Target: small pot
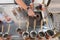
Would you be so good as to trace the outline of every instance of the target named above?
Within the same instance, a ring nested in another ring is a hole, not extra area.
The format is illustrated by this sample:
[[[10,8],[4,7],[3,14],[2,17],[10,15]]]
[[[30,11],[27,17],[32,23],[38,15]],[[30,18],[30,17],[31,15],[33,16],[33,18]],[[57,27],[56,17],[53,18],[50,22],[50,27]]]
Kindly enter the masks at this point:
[[[30,37],[32,38],[36,38],[37,36],[37,32],[33,30],[33,31],[30,32]]]
[[[0,37],[4,36],[3,35],[1,31],[0,33]]]
[[[19,32],[19,34],[22,34],[22,29],[21,28],[17,28],[17,32]]]
[[[38,32],[38,35],[40,38],[45,37],[45,33],[41,31],[42,32]]]
[[[30,32],[26,31],[22,33],[23,39],[28,38],[29,37],[29,33]]]
[[[7,38],[9,34],[7,33],[5,33],[3,37],[6,38]]]
[[[45,33],[46,40],[47,38],[48,40],[51,35],[51,38],[54,34],[55,33],[51,30],[47,30]]]

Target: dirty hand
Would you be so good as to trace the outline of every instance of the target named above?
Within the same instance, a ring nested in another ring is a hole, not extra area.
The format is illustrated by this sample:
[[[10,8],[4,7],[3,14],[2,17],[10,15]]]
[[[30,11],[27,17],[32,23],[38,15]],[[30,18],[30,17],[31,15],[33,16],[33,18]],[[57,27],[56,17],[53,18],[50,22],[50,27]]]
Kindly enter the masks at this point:
[[[35,14],[30,8],[28,11],[28,16],[33,16],[31,17],[35,16]]]

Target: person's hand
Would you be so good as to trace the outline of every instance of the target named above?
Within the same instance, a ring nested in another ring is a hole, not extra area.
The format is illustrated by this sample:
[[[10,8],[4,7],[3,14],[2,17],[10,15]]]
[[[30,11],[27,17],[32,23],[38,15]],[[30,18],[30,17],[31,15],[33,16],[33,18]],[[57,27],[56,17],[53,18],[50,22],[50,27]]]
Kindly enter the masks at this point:
[[[28,16],[33,16],[31,17],[35,16],[35,14],[30,8],[28,11]]]
[[[33,3],[30,3],[30,7],[33,11],[34,5]]]

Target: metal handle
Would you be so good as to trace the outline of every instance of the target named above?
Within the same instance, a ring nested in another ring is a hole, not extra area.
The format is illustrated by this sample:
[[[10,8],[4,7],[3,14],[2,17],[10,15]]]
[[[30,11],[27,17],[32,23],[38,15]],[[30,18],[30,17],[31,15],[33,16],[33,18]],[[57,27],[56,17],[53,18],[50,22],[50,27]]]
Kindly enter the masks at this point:
[[[36,23],[36,18],[34,21],[34,29],[35,31]]]
[[[0,33],[0,37],[4,36],[3,35],[4,27],[2,24],[2,29]]]
[[[9,24],[7,33],[9,33],[10,29],[10,24]]]
[[[10,24],[8,24],[8,28],[7,33],[4,34],[4,38],[7,38],[9,35],[10,28]]]
[[[4,26],[2,24],[2,32],[4,32]]]
[[[19,18],[19,28],[22,28],[20,26],[21,22]]]
[[[43,22],[42,19],[40,24],[42,25],[40,27],[42,31],[42,26]]]
[[[27,30],[28,32],[29,22],[29,18],[27,21],[27,26],[26,24]]]

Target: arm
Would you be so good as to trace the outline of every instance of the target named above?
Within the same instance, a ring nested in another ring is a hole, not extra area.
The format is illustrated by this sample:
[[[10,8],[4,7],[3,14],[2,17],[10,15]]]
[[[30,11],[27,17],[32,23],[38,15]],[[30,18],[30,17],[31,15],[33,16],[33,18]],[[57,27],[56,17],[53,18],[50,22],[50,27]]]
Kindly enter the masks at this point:
[[[16,0],[16,3],[24,9],[27,10],[27,5],[21,0]]]
[[[16,3],[20,6],[25,10],[28,11],[28,15],[30,16],[34,16],[35,14],[32,10],[32,9],[27,10],[28,6],[21,0],[16,0]]]

